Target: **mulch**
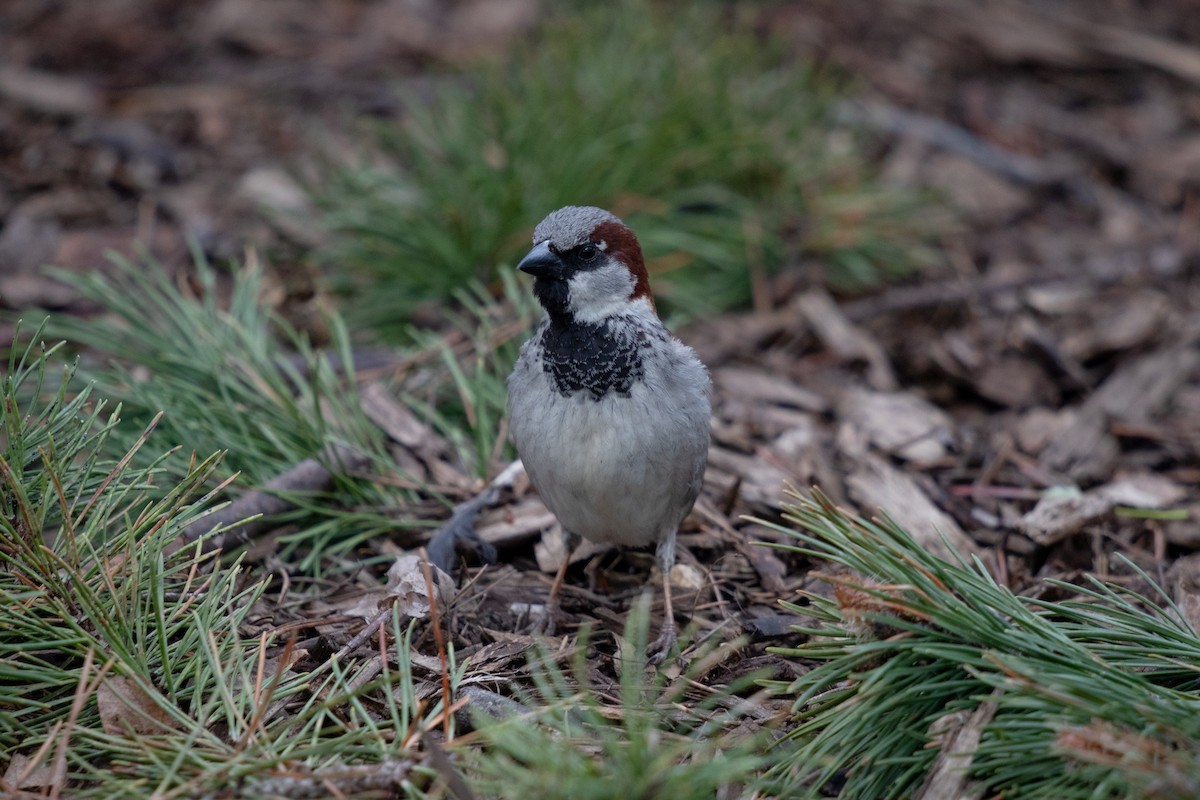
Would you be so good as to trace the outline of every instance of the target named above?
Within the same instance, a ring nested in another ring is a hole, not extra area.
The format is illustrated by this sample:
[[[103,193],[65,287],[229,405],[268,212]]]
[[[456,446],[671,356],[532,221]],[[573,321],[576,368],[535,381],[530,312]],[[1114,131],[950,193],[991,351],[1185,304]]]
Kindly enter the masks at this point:
[[[714,372],[714,443],[702,498],[681,531],[677,608],[701,640],[730,647],[706,678],[720,683],[761,668],[785,679],[803,667],[766,651],[800,641],[776,600],[829,590],[809,575],[814,565],[792,552],[749,544],[786,540],[751,518],[779,520],[784,486],[819,487],[840,505],[869,517],[884,509],[928,547],[977,555],[998,580],[1019,592],[1044,591],[1044,578],[1074,580],[1086,573],[1139,588],[1142,580],[1118,555],[1155,577],[1186,608],[1200,608],[1200,42],[1200,18],[1186,2],[1137,3],[1121,0],[966,4],[949,0],[820,0],[774,4],[763,11],[763,25],[784,33],[801,57],[853,74],[859,91],[843,112],[876,132],[880,170],[892,181],[941,191],[960,219],[941,244],[945,264],[929,274],[866,296],[834,296],[823,286],[820,263],[797,263],[774,279],[768,307],[698,323],[680,332]],[[104,269],[104,250],[150,249],[167,269],[186,269],[189,236],[215,259],[237,257],[248,245],[269,254],[281,311],[304,327],[325,283],[306,256],[318,243],[311,229],[261,209],[312,213],[291,175],[312,165],[318,143],[353,152],[345,108],[386,117],[398,113],[388,80],[471,57],[480,41],[508,43],[536,18],[536,2],[510,3],[510,15],[488,15],[485,2],[447,4],[434,19],[415,20],[409,4],[331,0],[299,14],[294,3],[121,1],[99,15],[78,4],[15,0],[0,11],[0,308],[92,313],[40,270],[45,262],[80,271]],[[497,567],[462,566],[456,595],[439,609],[444,630],[470,664],[466,683],[491,691],[525,670],[530,618],[548,591],[556,538],[553,519],[519,479],[477,519],[477,530],[500,551]],[[564,596],[568,636],[551,642],[565,655],[580,624],[590,625],[595,681],[610,681],[626,615],[643,588],[658,585],[651,553],[613,551],[581,557]],[[384,575],[364,572],[320,589],[296,575],[291,602],[262,625],[301,624],[308,658],[326,657],[352,640],[386,591]],[[477,488],[448,462],[449,448],[419,422],[404,417],[394,438],[410,460],[464,501]],[[436,641],[427,626],[416,643],[429,694],[440,692]],[[394,411],[375,387],[365,393],[380,417]],[[374,555],[402,554],[397,543],[375,542]]]

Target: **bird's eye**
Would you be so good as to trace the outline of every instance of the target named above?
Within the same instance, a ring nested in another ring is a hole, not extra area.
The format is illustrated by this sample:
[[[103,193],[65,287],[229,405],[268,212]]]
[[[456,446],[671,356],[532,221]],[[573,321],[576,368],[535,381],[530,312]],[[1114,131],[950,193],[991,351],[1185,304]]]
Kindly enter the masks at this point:
[[[586,243],[580,247],[578,252],[580,259],[586,262],[592,262],[599,254],[599,248],[594,244],[590,243]]]

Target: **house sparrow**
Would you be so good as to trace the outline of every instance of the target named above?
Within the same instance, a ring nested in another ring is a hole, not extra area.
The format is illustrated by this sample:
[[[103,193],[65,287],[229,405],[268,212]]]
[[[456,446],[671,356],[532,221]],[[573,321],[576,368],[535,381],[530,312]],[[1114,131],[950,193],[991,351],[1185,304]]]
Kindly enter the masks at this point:
[[[517,266],[534,277],[534,294],[546,312],[534,334],[523,346],[507,387],[511,436],[534,487],[563,527],[568,555],[582,539],[637,547],[655,542],[664,584],[665,617],[660,634],[650,648],[655,663],[664,659],[676,639],[669,574],[675,560],[677,527],[693,506],[701,488],[710,440],[710,381],[707,370],[691,349],[672,337],[657,316],[639,243],[633,232],[617,217],[600,208],[568,206],[551,213],[534,229],[533,248]],[[558,595],[567,567],[565,560],[554,581],[547,610],[547,628],[552,631],[558,608]]]

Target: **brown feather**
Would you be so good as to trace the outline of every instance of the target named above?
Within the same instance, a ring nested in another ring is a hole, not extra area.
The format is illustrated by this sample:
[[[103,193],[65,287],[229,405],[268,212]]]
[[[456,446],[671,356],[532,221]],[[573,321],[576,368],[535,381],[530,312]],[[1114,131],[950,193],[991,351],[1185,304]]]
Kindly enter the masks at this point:
[[[629,269],[635,280],[635,284],[629,299],[632,300],[643,297],[647,298],[653,309],[655,304],[649,281],[648,272],[645,266],[641,249],[635,234],[624,224],[614,221],[605,221],[596,226],[593,233],[593,241],[603,241],[607,246],[606,253],[621,260]]]

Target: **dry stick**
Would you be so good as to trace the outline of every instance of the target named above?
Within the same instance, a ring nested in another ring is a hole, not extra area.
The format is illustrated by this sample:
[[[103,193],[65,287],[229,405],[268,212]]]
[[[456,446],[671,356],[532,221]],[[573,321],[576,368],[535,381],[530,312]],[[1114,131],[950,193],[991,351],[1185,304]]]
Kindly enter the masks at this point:
[[[447,652],[444,638],[440,623],[440,617],[428,554],[423,549],[421,565],[427,587],[429,602],[431,623],[441,665],[441,677],[443,700],[443,733],[448,741],[451,736],[450,724],[451,720],[451,702]]]
[[[369,457],[344,445],[334,444],[325,449],[323,459],[309,458],[265,483],[261,488],[248,492],[225,506],[190,523],[183,531],[176,545],[180,547],[194,541],[219,528],[225,529],[204,542],[204,549],[208,551],[246,543],[275,526],[270,518],[295,508],[295,503],[275,493],[283,491],[322,491],[332,484],[334,475],[321,460],[341,465],[342,471],[363,470],[369,463]]]
[[[289,637],[283,652],[279,657],[273,674],[264,694],[262,684],[264,675],[266,647],[268,632],[264,630],[260,637],[255,687],[254,689],[255,711],[240,741],[235,745],[235,749],[242,750],[250,744],[258,728],[262,726],[284,672],[288,669],[298,639],[293,631]]]
[[[369,792],[392,791],[411,778],[416,764],[411,758],[392,758],[373,765],[332,765],[307,773],[298,770],[279,774],[254,781],[249,787],[256,792],[255,796],[276,796],[288,798],[319,798],[363,794]]]
[[[68,745],[75,726],[86,702],[97,690],[104,677],[110,670],[114,662],[110,660],[100,667],[94,680],[88,681],[94,661],[94,652],[90,647],[86,653],[79,680],[66,723],[61,732],[61,737],[52,767],[50,799],[56,800],[60,797],[65,777]]]
[[[463,778],[454,767],[450,759],[443,749],[432,738],[426,741],[426,747],[429,753],[431,762],[445,782],[446,787],[457,800],[475,800],[475,796]]]
[[[838,105],[834,114],[841,121],[862,125],[899,136],[912,138],[954,153],[1019,185],[1039,187],[1060,185],[1073,176],[1075,169],[1064,169],[1032,157],[1000,149],[962,128],[939,118],[880,103],[867,103],[848,101]]]
[[[363,644],[379,629],[392,613],[395,601],[388,601],[385,606],[368,624],[364,629],[357,634],[331,658],[340,660],[355,650]]]
[[[143,446],[159,423],[164,415],[164,412],[160,411],[154,417],[130,449],[104,479],[74,522],[74,526],[78,527],[87,516],[93,507],[104,494],[111,482],[125,469],[141,447]]]

